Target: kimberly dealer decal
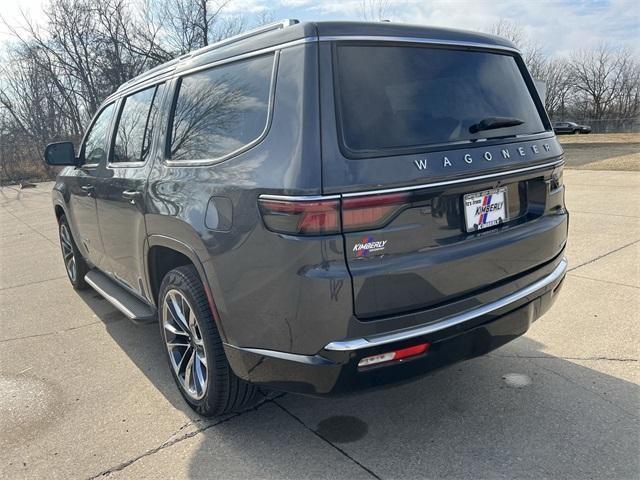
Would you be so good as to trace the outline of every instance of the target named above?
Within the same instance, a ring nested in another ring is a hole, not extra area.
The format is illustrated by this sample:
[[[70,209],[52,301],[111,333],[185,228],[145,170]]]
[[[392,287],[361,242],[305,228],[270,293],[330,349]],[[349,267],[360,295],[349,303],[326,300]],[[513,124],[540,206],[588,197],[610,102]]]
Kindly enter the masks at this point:
[[[355,244],[353,248],[353,252],[355,252],[357,257],[364,257],[368,256],[372,252],[383,251],[388,240],[376,241],[371,237],[365,237],[362,241]]]

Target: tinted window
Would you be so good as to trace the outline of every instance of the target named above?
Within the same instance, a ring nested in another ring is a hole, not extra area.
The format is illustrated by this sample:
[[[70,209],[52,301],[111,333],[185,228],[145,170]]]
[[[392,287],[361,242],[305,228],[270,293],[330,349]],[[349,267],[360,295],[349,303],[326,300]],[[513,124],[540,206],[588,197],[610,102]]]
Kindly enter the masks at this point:
[[[149,153],[155,116],[157,112],[157,103],[156,86],[136,93],[125,98],[121,111],[115,135],[112,162],[144,162]]]
[[[268,55],[195,73],[182,78],[174,110],[169,157],[174,160],[192,160],[220,158],[245,146],[260,137],[267,124],[269,96],[273,63],[273,55]]]
[[[337,97],[344,145],[353,153],[365,154],[383,150],[416,149],[426,145],[518,134],[537,133],[545,130],[544,126],[514,57],[486,52],[402,46],[380,46],[340,45],[336,47],[337,77]],[[470,133],[470,127],[489,117],[507,117],[521,119],[522,125]]]
[[[107,155],[109,128],[114,110],[114,104],[112,103],[102,110],[92,126],[91,129],[87,135],[83,149],[84,161],[85,164],[95,164],[100,163],[105,160]]]

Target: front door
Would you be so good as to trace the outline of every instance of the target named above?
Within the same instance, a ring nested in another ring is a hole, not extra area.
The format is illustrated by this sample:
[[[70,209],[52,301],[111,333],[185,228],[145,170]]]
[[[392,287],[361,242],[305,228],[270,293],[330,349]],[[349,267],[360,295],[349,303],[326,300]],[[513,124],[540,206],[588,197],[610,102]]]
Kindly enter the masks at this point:
[[[119,112],[114,129],[114,134],[106,167],[99,170],[96,188],[97,214],[107,261],[105,270],[117,280],[142,297],[148,297],[144,284],[144,244],[146,236],[145,219],[145,193],[147,180],[151,163],[155,127],[158,123],[157,116],[163,89],[162,85],[151,87],[121,99],[119,106]]]
[[[95,117],[86,135],[80,150],[81,166],[68,176],[70,221],[72,232],[77,245],[85,258],[94,265],[101,266],[104,259],[104,250],[101,239],[96,210],[96,196],[97,172],[106,165],[111,124],[115,108],[113,103],[104,107]]]

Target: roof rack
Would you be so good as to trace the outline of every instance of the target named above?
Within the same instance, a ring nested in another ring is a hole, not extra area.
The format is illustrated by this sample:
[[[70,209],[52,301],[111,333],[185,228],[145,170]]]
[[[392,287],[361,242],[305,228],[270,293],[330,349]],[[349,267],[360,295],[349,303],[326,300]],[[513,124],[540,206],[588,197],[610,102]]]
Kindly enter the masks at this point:
[[[259,35],[291,26],[300,23],[295,19],[287,19],[276,22],[270,23],[222,40],[180,56],[174,59],[153,68],[131,79],[120,86],[117,91],[121,91],[135,84],[172,71],[180,61],[195,57],[213,50]]]
[[[285,28],[299,23],[299,21],[295,19],[287,19],[276,22],[270,23],[222,40],[189,53],[189,57],[194,57],[215,49],[235,43],[248,38],[263,34],[268,32]]]

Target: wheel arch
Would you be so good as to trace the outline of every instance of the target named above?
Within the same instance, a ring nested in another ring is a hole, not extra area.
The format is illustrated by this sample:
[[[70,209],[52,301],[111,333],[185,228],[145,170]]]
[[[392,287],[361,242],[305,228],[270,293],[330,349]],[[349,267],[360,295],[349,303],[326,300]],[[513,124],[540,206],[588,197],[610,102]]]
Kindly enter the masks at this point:
[[[146,271],[149,293],[159,309],[159,300],[158,296],[162,280],[169,271],[180,266],[191,265],[195,268],[205,291],[211,311],[223,341],[226,339],[218,311],[203,264],[194,249],[185,243],[174,238],[162,235],[152,235],[147,238],[145,253]]]

